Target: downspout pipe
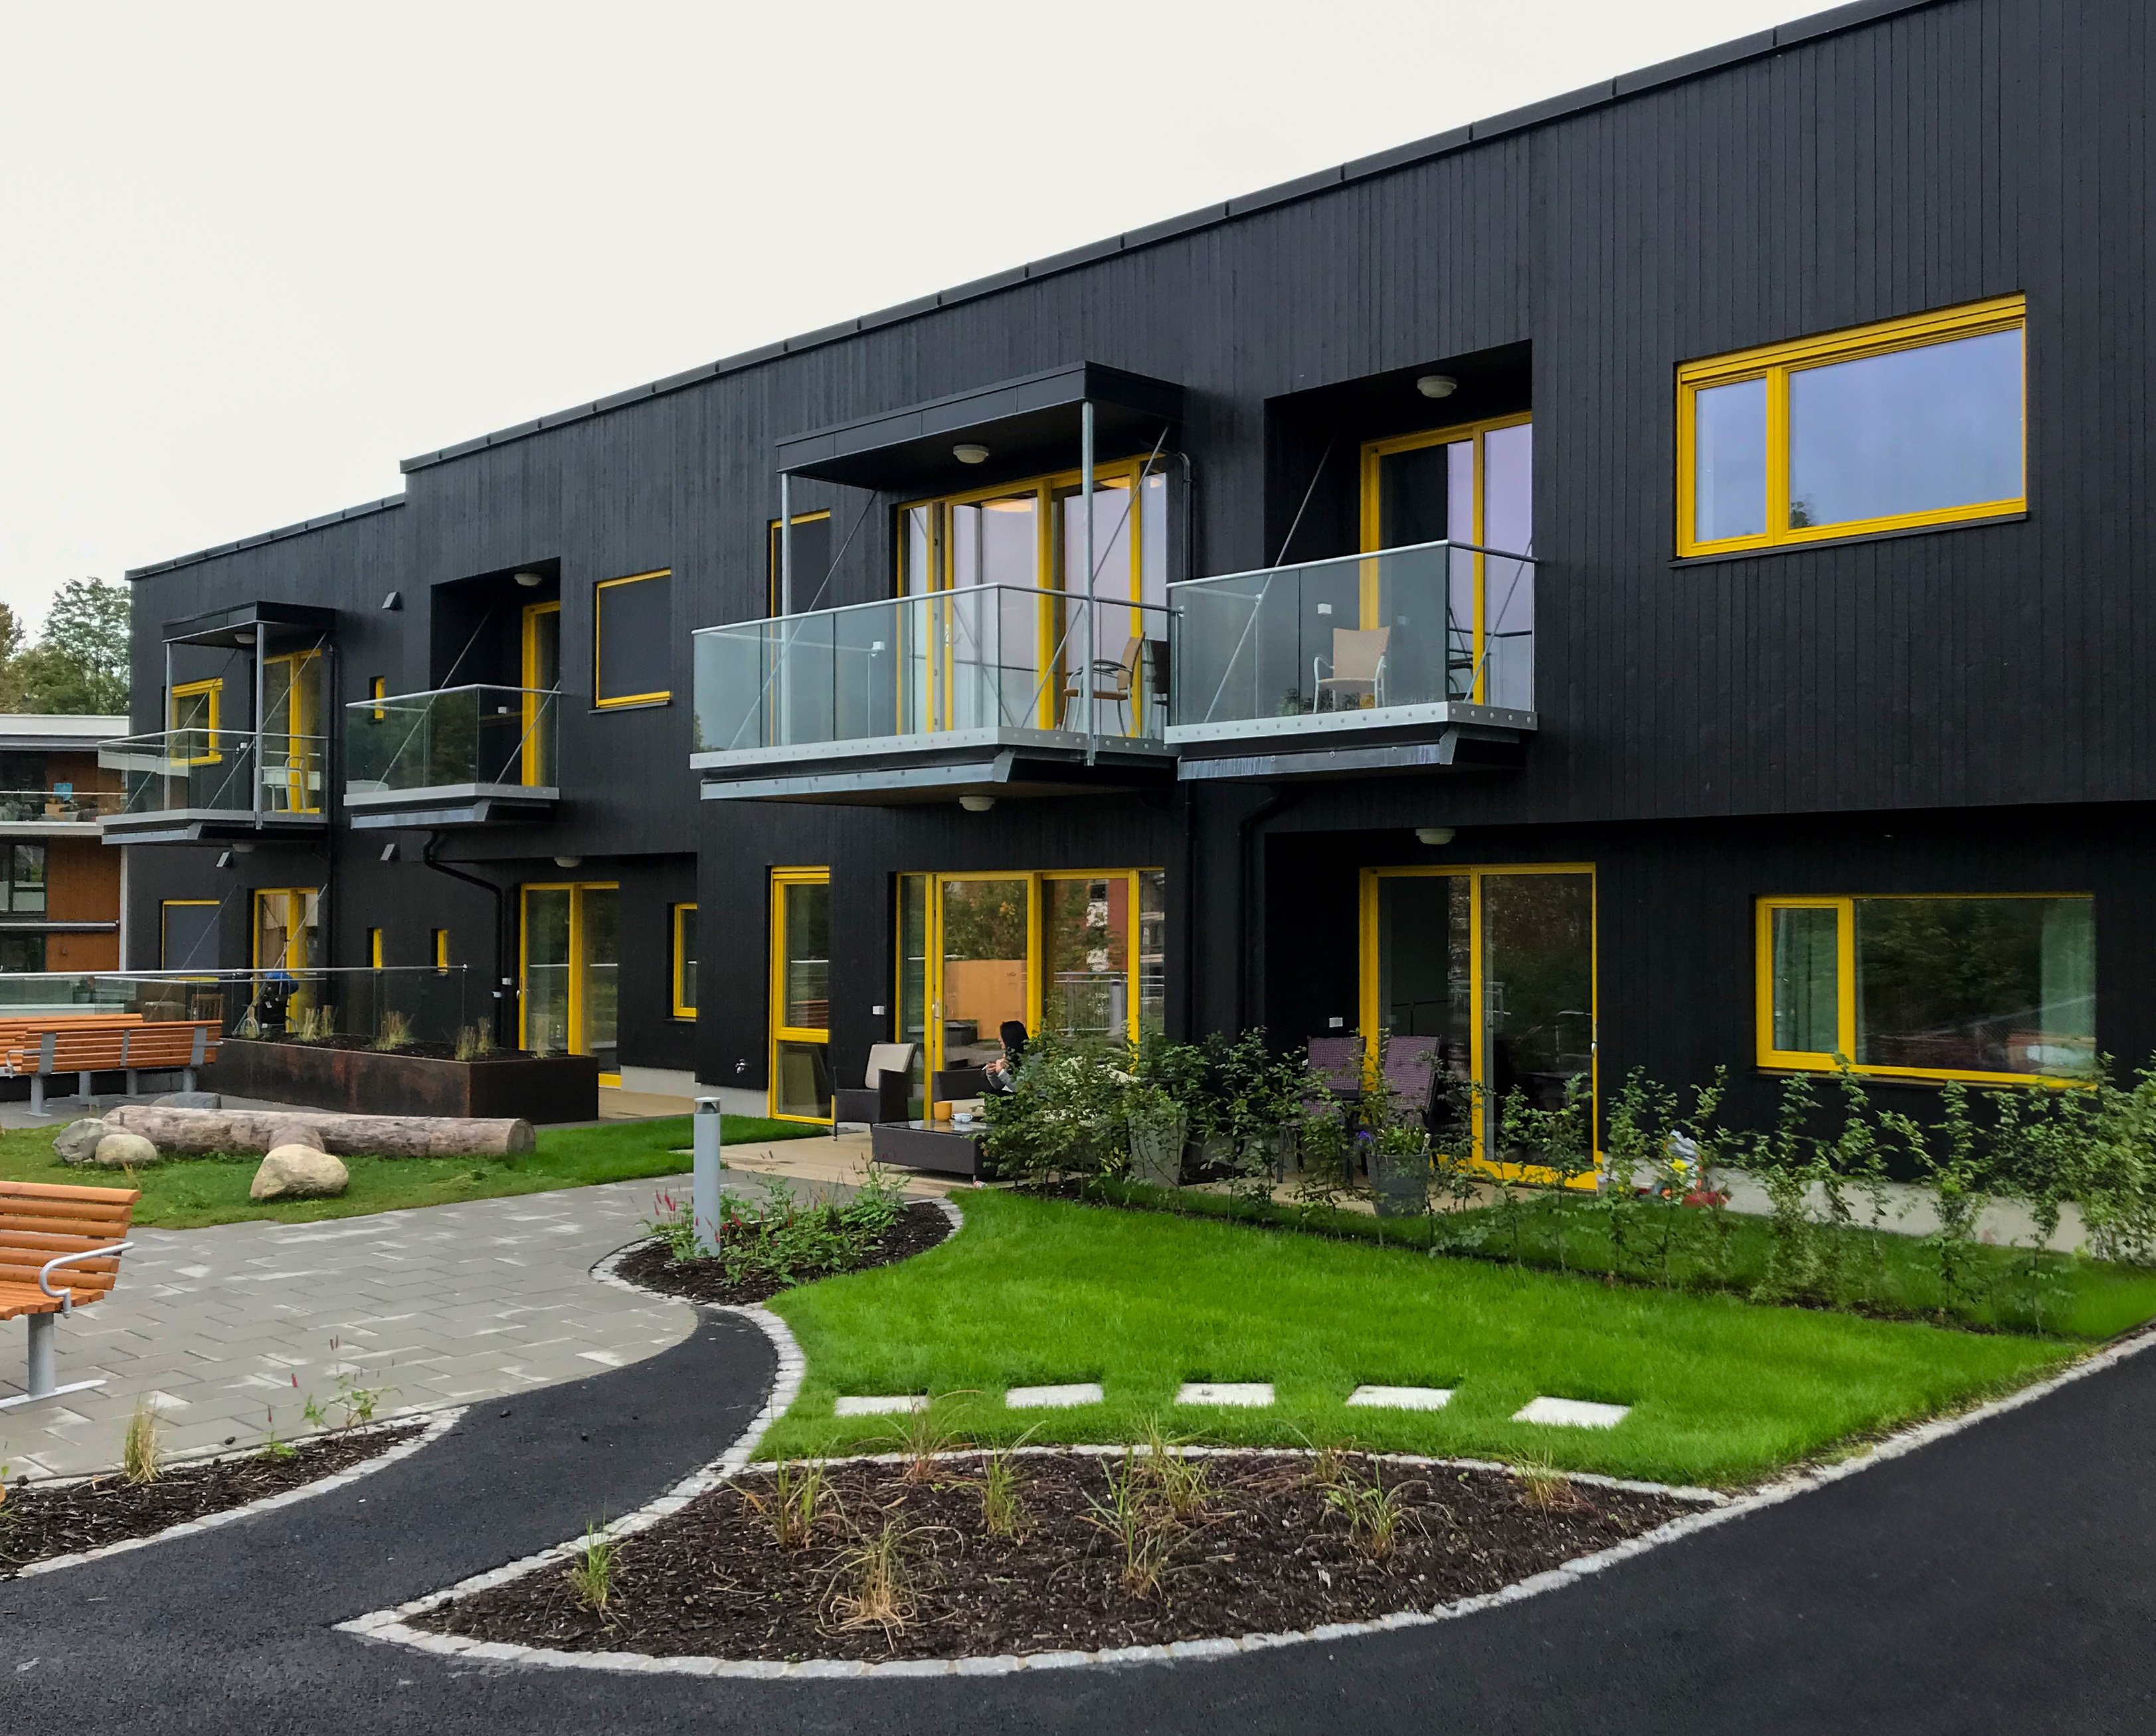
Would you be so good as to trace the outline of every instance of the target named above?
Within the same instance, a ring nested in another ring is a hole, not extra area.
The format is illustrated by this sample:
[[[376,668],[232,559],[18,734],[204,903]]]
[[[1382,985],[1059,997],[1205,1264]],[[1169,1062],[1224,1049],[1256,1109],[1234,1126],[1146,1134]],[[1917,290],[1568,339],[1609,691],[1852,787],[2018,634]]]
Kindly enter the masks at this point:
[[[498,1048],[514,1047],[507,1022],[508,1000],[501,988],[506,979],[506,909],[504,890],[498,885],[452,866],[436,859],[442,835],[430,831],[422,851],[421,860],[427,868],[482,890],[491,897],[495,908],[495,937],[492,980],[489,987],[495,1000],[494,1037]]]

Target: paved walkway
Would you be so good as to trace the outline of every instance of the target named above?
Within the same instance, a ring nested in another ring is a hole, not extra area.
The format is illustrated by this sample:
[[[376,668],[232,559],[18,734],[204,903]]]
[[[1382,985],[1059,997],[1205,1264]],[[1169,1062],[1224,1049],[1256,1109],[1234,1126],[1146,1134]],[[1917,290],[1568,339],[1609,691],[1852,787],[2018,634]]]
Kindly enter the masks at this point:
[[[660,1188],[685,1189],[685,1179],[622,1183],[301,1225],[255,1222],[182,1231],[137,1229],[115,1293],[59,1324],[59,1374],[62,1383],[103,1376],[103,1387],[0,1413],[0,1459],[16,1474],[62,1474],[116,1465],[127,1418],[144,1396],[164,1415],[167,1447],[177,1453],[259,1437],[272,1424],[281,1436],[305,1432],[304,1401],[333,1398],[341,1374],[362,1387],[384,1389],[383,1414],[511,1394],[623,1365],[676,1345],[694,1330],[694,1311],[591,1281],[590,1265],[636,1236]],[[0,1397],[23,1390],[23,1328],[0,1327]]]

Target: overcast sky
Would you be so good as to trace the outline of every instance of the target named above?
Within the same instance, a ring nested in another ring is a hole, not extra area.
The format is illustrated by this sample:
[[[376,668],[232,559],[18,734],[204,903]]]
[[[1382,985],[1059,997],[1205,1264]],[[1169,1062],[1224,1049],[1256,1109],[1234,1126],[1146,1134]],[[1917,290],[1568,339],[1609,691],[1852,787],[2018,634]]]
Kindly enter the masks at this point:
[[[35,619],[56,588],[398,491],[398,459],[1311,171],[1818,9],[1804,0],[1204,0],[1104,7],[955,3],[561,4],[47,4],[0,0],[0,597]]]

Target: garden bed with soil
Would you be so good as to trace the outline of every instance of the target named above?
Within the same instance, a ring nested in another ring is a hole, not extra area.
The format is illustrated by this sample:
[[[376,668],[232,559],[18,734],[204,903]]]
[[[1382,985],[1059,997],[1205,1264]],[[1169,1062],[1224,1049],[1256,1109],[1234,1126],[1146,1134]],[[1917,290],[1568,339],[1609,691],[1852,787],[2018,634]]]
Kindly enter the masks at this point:
[[[287,1039],[226,1039],[203,1077],[206,1087],[225,1094],[357,1113],[424,1114],[477,1118],[520,1117],[536,1124],[598,1120],[598,1061],[590,1055],[537,1055],[506,1050],[466,1060],[440,1057],[438,1045],[413,1044],[386,1051],[353,1039],[337,1037],[306,1042]]]
[[[725,1261],[716,1258],[675,1259],[667,1240],[654,1239],[633,1249],[614,1266],[615,1275],[637,1286],[701,1303],[744,1306],[763,1302],[812,1275],[788,1277],[762,1271],[730,1277]],[[951,1221],[939,1205],[916,1201],[901,1209],[891,1227],[879,1239],[854,1251],[846,1270],[861,1270],[891,1264],[934,1248],[953,1233]],[[836,1276],[836,1270],[812,1276]]]
[[[427,1425],[415,1421],[339,1431],[291,1444],[288,1451],[273,1456],[257,1451],[167,1466],[152,1482],[131,1483],[120,1472],[44,1485],[23,1482],[10,1487],[0,1505],[0,1580],[37,1562],[148,1537],[171,1528],[292,1491],[346,1470],[415,1438]]]
[[[596,1576],[588,1552],[410,1618],[415,1626],[480,1640],[565,1650],[776,1660],[818,1656],[866,1661],[1074,1651],[1301,1630],[1436,1606],[1499,1590],[1699,1509],[1676,1497],[1529,1474],[1332,1452],[1111,1453],[1024,1452],[755,1468],[613,1546]]]

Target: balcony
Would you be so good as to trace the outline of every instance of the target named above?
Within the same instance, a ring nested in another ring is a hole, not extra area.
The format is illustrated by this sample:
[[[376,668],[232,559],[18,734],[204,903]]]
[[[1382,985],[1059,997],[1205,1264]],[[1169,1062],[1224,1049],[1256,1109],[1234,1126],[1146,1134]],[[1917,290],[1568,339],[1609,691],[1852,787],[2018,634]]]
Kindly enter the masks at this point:
[[[351,702],[346,706],[346,812],[354,829],[482,824],[544,819],[558,803],[557,740],[558,693],[552,691],[475,685]]]
[[[100,817],[104,841],[113,844],[187,843],[269,835],[311,835],[322,831],[326,742],[320,736],[190,727],[105,742],[99,749],[99,765],[121,773],[123,786],[112,809]]]
[[[1273,781],[1285,778],[1517,765],[1534,729],[1534,559],[1522,554],[1443,542],[1177,583],[1169,588],[1176,627],[1166,743],[1178,753],[1180,778]]]
[[[100,820],[119,810],[123,799],[121,791],[54,789],[0,790],[0,837],[64,837],[72,835],[93,835]]]
[[[1167,746],[1168,611],[1157,605],[1002,585],[979,585],[700,630],[694,635],[695,739],[691,764],[703,773],[705,798],[888,805],[957,798],[970,807],[999,798],[1126,789],[1173,776]]]

